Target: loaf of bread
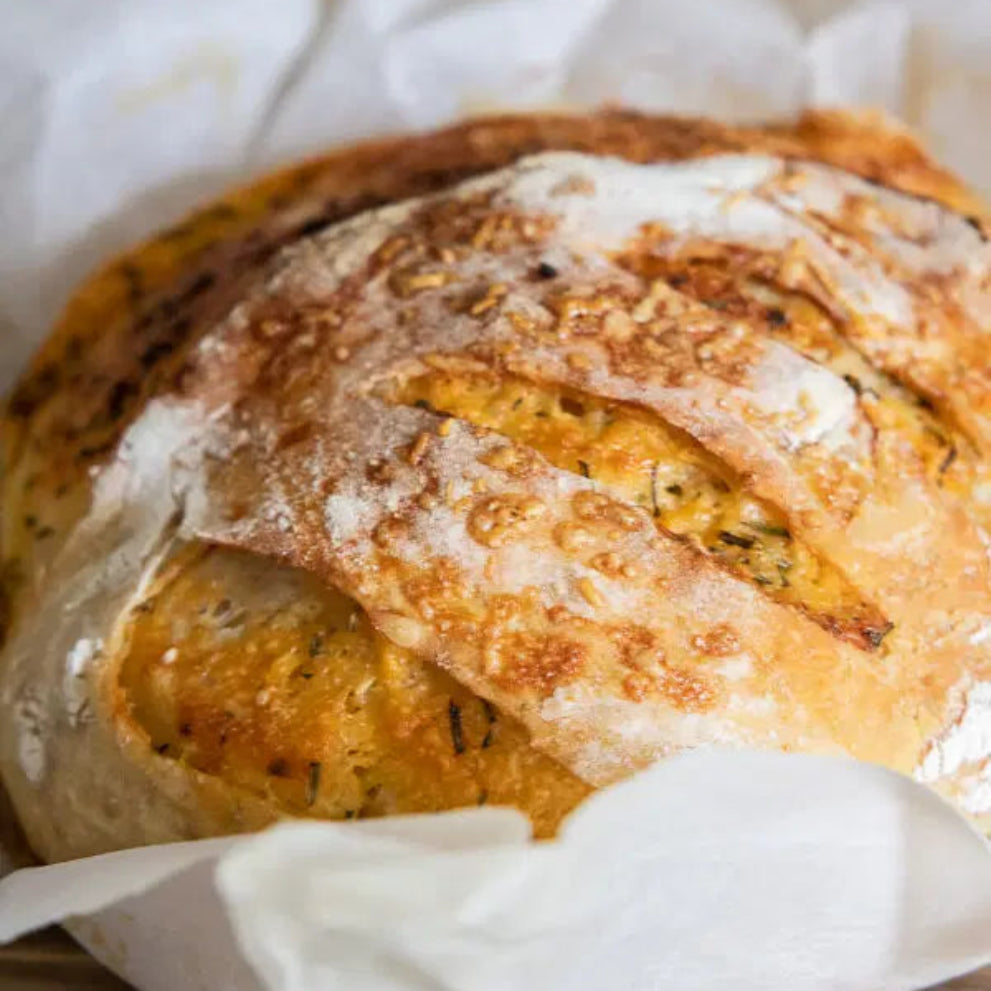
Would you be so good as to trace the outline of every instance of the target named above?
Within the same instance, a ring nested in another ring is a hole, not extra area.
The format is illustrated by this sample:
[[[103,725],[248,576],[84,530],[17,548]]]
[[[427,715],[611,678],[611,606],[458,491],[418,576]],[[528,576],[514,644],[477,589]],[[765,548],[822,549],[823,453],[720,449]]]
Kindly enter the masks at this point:
[[[255,829],[286,815],[341,819],[499,803],[523,809],[543,837],[590,791],[684,748],[722,747],[846,754],[916,776],[991,829],[991,351],[991,260],[984,207],[903,133],[873,118],[826,113],[763,129],[607,112],[581,116],[520,116],[473,121],[438,133],[365,144],[299,165],[221,200],[108,265],[81,288],[6,404],[3,426],[0,754],[3,779],[36,853],[52,861],[137,845]]]

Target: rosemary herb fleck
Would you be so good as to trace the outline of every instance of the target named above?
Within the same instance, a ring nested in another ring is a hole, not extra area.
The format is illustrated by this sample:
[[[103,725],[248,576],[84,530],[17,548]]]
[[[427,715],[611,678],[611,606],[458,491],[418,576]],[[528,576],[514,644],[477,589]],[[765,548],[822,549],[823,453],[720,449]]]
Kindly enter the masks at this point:
[[[308,807],[312,806],[315,802],[319,792],[322,769],[322,763],[318,761],[311,761],[308,766],[308,774],[306,786],[305,800]]]
[[[657,490],[658,482],[658,472],[659,464],[655,463],[651,470],[651,497],[653,516],[657,519],[661,514]]]
[[[481,744],[481,749],[488,749],[494,741],[494,727],[497,720],[497,714],[494,708],[488,700],[482,699],[482,704],[488,719],[489,726]]]
[[[788,528],[781,526],[758,522],[744,524],[752,529],[765,535],[779,537],[789,540],[791,539],[791,534]]]
[[[723,530],[719,532],[719,539],[725,544],[745,549],[749,549],[753,547],[756,542],[754,538],[748,537]]]
[[[465,751],[465,747],[461,717],[461,709],[452,698],[449,702],[448,711],[450,725],[450,729],[455,755],[462,755]]]

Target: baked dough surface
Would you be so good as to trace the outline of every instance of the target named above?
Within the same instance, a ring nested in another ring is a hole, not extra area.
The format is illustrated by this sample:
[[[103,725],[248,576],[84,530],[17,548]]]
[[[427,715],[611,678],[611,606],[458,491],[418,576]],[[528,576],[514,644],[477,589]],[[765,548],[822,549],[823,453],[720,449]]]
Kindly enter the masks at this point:
[[[991,597],[989,593],[989,253],[983,207],[902,133],[867,117],[813,114],[789,126],[748,129],[614,112],[585,116],[504,117],[356,147],[299,165],[226,198],[108,265],[81,288],[7,403],[3,431],[0,767],[34,849],[51,861],[134,845],[257,828],[284,814],[344,818],[492,803],[517,805],[545,836],[587,792],[681,748],[713,745],[847,753],[927,780],[987,828],[991,821]]]

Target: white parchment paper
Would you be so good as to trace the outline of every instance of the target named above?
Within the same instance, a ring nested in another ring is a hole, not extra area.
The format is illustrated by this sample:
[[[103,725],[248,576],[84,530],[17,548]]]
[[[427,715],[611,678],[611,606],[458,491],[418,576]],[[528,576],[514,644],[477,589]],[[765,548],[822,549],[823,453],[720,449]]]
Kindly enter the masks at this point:
[[[0,941],[67,915],[69,929],[109,965],[146,991],[538,991],[605,991],[613,989],[873,991],[919,988],[991,962],[991,859],[986,842],[935,795],[892,772],[835,758],[741,753],[676,757],[587,801],[567,822],[558,841],[533,845],[525,818],[510,810],[486,809],[343,824],[292,823],[253,837],[150,848],[15,873],[0,883]]]
[[[284,825],[257,837],[159,847],[12,874],[0,883],[0,942],[58,919],[117,972],[147,991],[187,989],[550,991],[625,989],[904,989],[921,987],[991,961],[991,859],[986,842],[934,796],[904,778],[853,762],[795,756],[710,754],[677,758],[588,801],[553,843],[533,845],[523,817],[497,808],[368,823]],[[985,0],[847,4],[818,0],[488,0],[476,4],[443,0],[175,0],[0,0],[0,390],[8,386],[78,279],[101,259],[227,185],[286,158],[358,136],[440,124],[465,113],[620,102],[643,108],[754,119],[793,113],[806,104],[868,104],[896,113],[922,132],[936,152],[979,188],[991,193],[991,130],[983,126],[991,85],[991,7]]]

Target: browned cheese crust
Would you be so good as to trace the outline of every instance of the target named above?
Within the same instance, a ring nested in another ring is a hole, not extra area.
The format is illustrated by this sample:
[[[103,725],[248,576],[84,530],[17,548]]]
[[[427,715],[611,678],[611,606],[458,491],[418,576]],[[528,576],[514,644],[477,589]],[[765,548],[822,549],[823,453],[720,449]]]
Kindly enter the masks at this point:
[[[991,821],[991,604],[988,555],[991,423],[989,252],[984,207],[903,133],[874,118],[822,113],[764,129],[609,112],[585,116],[515,116],[473,121],[433,134],[374,142],[309,161],[234,193],[111,263],[81,287],[7,403],[3,423],[0,756],[3,778],[36,852],[51,861],[134,845],[258,828],[284,814],[342,818],[495,803],[521,807],[545,836],[587,792],[682,748],[725,746],[852,754],[928,781],[986,827]]]

